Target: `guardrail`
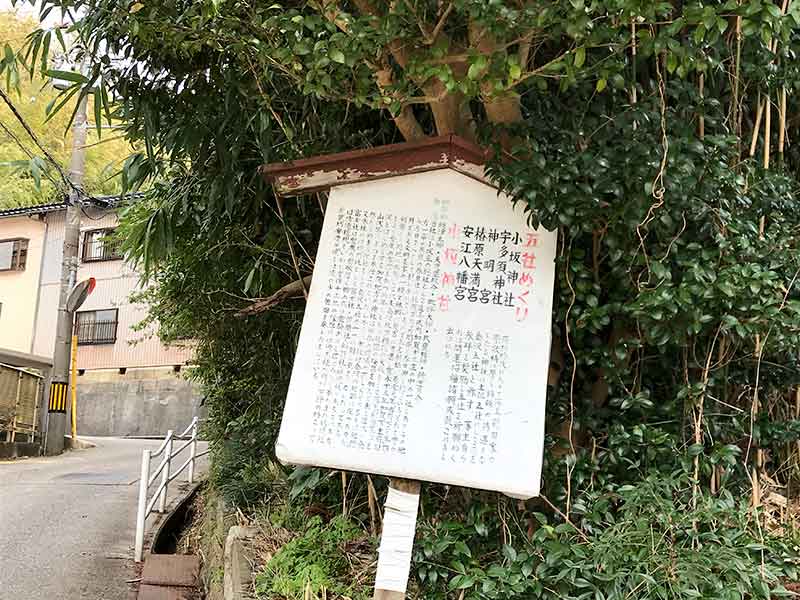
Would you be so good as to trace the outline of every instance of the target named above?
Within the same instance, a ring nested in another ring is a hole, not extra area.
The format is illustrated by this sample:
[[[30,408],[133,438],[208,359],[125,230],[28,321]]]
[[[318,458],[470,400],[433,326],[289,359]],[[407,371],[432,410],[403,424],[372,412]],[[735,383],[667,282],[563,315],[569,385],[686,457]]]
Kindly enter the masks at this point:
[[[196,416],[181,435],[175,435],[173,430],[169,430],[158,450],[153,452],[149,449],[143,450],[139,486],[135,540],[135,562],[142,562],[143,553],[145,521],[148,515],[155,511],[156,503],[158,503],[158,512],[162,513],[166,511],[167,496],[169,483],[175,479],[188,467],[188,483],[194,482],[195,460],[207,454],[210,449],[197,453],[197,437],[199,420]],[[173,459],[187,448],[189,449],[189,457],[176,471],[170,472]],[[164,457],[159,466],[152,474],[150,471],[151,461],[163,453]],[[148,490],[160,475],[162,479],[148,502]],[[187,441],[173,452],[173,441]]]

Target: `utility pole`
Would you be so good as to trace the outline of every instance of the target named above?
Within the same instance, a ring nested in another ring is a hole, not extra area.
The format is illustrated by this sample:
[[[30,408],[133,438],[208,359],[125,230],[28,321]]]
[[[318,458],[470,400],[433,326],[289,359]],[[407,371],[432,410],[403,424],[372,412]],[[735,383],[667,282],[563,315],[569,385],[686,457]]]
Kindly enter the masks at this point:
[[[62,268],[53,366],[48,405],[48,422],[45,451],[48,456],[63,453],[67,421],[69,374],[74,313],[68,309],[67,302],[70,291],[77,282],[78,252],[80,238],[81,204],[82,198],[77,190],[81,189],[84,176],[87,132],[87,95],[81,95],[73,124],[73,143],[68,176],[74,187],[70,189],[65,219],[65,227],[62,258]]]

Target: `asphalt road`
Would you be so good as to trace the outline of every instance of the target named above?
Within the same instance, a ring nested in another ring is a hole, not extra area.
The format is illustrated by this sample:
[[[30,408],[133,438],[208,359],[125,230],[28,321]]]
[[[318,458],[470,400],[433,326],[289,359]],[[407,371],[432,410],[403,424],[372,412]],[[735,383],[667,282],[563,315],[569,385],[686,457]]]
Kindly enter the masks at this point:
[[[98,445],[94,448],[69,452],[59,457],[22,459],[0,463],[0,600],[128,600],[131,586],[125,582],[134,578],[133,548],[138,481],[142,448],[158,448],[158,441],[105,438],[87,438]],[[185,452],[176,459],[181,464],[185,459]],[[201,459],[200,473],[205,469],[205,459]],[[174,497],[179,491],[171,489],[170,496]],[[184,473],[175,482],[185,481]]]

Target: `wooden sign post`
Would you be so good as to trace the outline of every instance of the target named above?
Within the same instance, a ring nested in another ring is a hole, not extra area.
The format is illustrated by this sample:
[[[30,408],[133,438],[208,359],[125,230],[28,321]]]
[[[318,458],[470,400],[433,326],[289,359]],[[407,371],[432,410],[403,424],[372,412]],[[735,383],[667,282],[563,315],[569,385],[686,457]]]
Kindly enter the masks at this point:
[[[502,492],[520,499],[538,495],[544,435],[544,409],[549,362],[556,233],[530,227],[523,207],[497,191],[483,174],[484,151],[453,136],[315,158],[262,169],[280,197],[331,189],[276,450],[282,462],[385,475],[393,479],[386,500],[374,598],[397,600],[405,597],[419,500],[420,480]]]
[[[390,536],[392,527],[392,521],[395,515],[392,511],[396,509],[390,504],[388,496],[384,509],[384,528],[381,540],[381,550],[379,554],[376,580],[373,600],[404,600],[406,596],[406,588],[409,574],[411,554],[416,526],[417,510],[413,513],[413,526],[409,536],[407,531],[399,531],[406,536],[391,540],[393,547],[388,550],[402,555],[399,561],[395,562],[397,556],[384,554],[384,541],[388,541],[386,537],[386,518],[390,519]],[[413,495],[419,498],[421,487],[420,481],[399,479],[391,479],[389,488],[390,492]],[[396,570],[399,576],[404,568],[405,583],[402,591],[394,589],[385,589],[385,587],[394,587],[387,580],[386,572]],[[406,554],[408,561],[404,560]],[[402,527],[402,519],[399,526]]]

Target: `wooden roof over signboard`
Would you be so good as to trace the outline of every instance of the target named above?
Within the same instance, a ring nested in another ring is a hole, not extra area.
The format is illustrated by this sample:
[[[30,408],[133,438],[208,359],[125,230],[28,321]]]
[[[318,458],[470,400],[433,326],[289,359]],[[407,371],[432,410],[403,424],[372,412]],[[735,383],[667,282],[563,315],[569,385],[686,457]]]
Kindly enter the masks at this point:
[[[328,189],[336,186],[442,169],[451,169],[488,184],[483,167],[488,152],[457,136],[449,135],[412,142],[396,144],[332,154],[283,163],[263,165],[260,171],[267,181],[272,182],[278,195],[285,197],[300,195]]]

